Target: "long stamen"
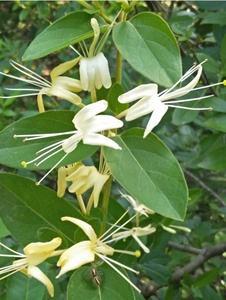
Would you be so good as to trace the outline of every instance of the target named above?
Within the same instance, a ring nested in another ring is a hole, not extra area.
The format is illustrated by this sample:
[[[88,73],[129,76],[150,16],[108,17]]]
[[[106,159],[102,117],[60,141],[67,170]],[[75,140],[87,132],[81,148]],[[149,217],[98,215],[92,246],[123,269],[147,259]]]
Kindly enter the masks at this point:
[[[199,90],[211,87],[220,85],[224,85],[224,81],[221,82],[212,84],[204,86],[198,87],[191,90],[193,91]]]
[[[45,147],[36,152],[36,154],[40,153],[46,150],[55,146],[55,145],[59,145],[60,144],[64,141],[66,140],[62,140],[60,141],[59,141],[55,143]]]
[[[12,249],[0,242],[0,246],[1,246],[11,252],[21,256],[24,257],[24,255]]]
[[[21,258],[21,255],[17,255],[7,254],[0,254],[0,257],[8,257]]]
[[[27,162],[23,161],[22,164],[23,165],[26,167],[28,164],[31,164],[37,161],[44,156],[46,156],[46,154],[47,154],[58,148],[58,147],[62,145],[58,145],[54,147],[46,152],[41,154],[37,157],[32,160]],[[56,151],[53,153],[56,154]],[[61,148],[60,151],[62,150]],[[48,155],[47,157],[49,157]]]
[[[137,286],[133,284],[124,274],[120,271],[109,261],[105,259],[106,258],[102,256],[101,259],[105,262],[113,269],[122,277],[136,290],[140,293],[141,293],[140,289],[136,287]],[[98,255],[99,257],[99,254]]]
[[[16,91],[40,91],[40,89],[30,88],[6,88],[8,87],[4,88],[5,90]]]
[[[40,75],[26,67],[20,64],[15,61],[11,60],[13,61],[10,62],[18,66],[34,75],[44,81],[49,85],[51,85],[51,82],[46,79]]]
[[[129,255],[137,257],[140,257],[140,251],[139,250],[135,251],[130,251],[118,249],[114,249],[115,254],[116,253],[120,253]]]
[[[16,269],[17,269],[22,266],[26,266],[27,264],[28,263],[23,260],[25,259],[22,259],[20,263],[19,264],[17,263],[18,264],[13,264],[6,266],[0,268],[0,275],[3,274],[7,273]],[[21,260],[19,260],[15,261],[18,262]]]
[[[214,94],[200,97],[185,99],[177,100],[169,101],[165,101],[164,104],[178,103],[187,102],[199,100],[205,99],[215,96],[213,95]]]
[[[44,85],[35,81],[26,79],[21,77],[13,76],[15,75],[8,74],[1,72],[0,73],[0,74],[10,78],[15,79],[19,81],[25,82],[39,87],[42,88],[47,86],[45,85]]]
[[[167,94],[171,91],[180,83],[184,81],[189,77],[195,72],[196,72],[199,67],[204,63],[208,60],[207,59],[205,60],[199,64],[195,66],[192,66],[178,81],[170,88],[165,90],[160,93],[159,94],[160,97],[162,94]]]
[[[34,134],[18,135],[16,134],[12,137],[17,138],[23,138],[23,137],[27,139],[25,140],[31,140],[30,138],[46,138],[58,136],[65,135],[69,135],[74,134],[78,131],[70,131],[66,132],[56,133],[40,134]]]
[[[25,97],[32,96],[36,96],[39,94],[37,93],[32,93],[28,94],[17,95],[5,96],[0,96],[0,98],[4,99],[17,98]]]
[[[14,61],[13,60],[10,64],[17,70],[20,72],[33,79],[36,81],[37,81],[48,87],[52,86],[51,85],[51,83],[44,78],[27,68],[21,65]],[[30,72],[31,74],[27,73]],[[26,71],[26,72],[24,71],[25,69]],[[34,75],[31,75],[32,74]]]
[[[67,153],[52,167],[37,183],[35,184],[38,185],[53,171],[63,160],[64,160],[69,153]]]
[[[128,208],[123,214],[110,228],[103,234],[98,238],[101,240],[102,240],[102,238],[112,230],[114,226],[116,226],[124,217],[128,212]]]
[[[111,233],[109,235],[103,239],[100,240],[103,242],[111,236],[117,232],[123,227],[130,222],[130,221],[136,217],[136,215],[133,216],[120,226]]]
[[[50,158],[60,152],[64,150],[62,148],[58,150],[53,153],[52,153],[43,159],[39,162],[34,165],[38,166],[42,164],[42,163]],[[55,147],[55,148],[51,150],[51,151],[55,149],[57,147],[57,148],[62,145],[59,145]]]
[[[68,46],[74,51],[74,52],[80,56],[82,56],[78,50],[76,49],[71,45]]]
[[[2,277],[0,277],[0,280],[2,280],[12,275],[17,272],[18,272],[26,267],[25,265],[24,267],[22,267],[18,269],[17,269],[10,273]]]
[[[145,253],[149,253],[150,251],[148,247],[135,235],[133,233],[132,236],[138,244],[144,251]]]
[[[139,272],[129,267],[128,266],[121,263],[106,256],[102,255],[99,256],[102,257],[104,256],[104,260],[105,259],[113,263],[114,264],[115,264],[132,272],[138,275],[139,273]]]
[[[186,107],[182,106],[170,105],[166,105],[169,107],[177,108],[181,109],[192,110],[196,111],[196,110],[198,111],[201,110],[199,111],[204,110],[212,110],[212,107],[200,108]]]
[[[129,237],[130,236],[132,235],[128,234],[130,233],[123,235],[125,236],[120,235],[122,236],[118,236],[114,238],[104,242],[106,243],[104,244],[107,244],[118,241],[122,239],[125,239]]]

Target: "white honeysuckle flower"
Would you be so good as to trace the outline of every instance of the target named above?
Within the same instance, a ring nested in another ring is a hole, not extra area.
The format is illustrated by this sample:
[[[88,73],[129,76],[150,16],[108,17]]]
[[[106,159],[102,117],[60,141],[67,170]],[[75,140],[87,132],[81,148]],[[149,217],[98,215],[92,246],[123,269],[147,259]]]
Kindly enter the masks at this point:
[[[46,79],[33,71],[22,65],[14,61],[11,61],[11,66],[21,73],[27,77],[19,77],[9,74],[1,72],[0,73],[5,76],[25,83],[34,86],[33,88],[5,88],[6,90],[15,91],[19,91],[23,93],[19,95],[5,96],[0,96],[0,98],[6,99],[9,98],[16,98],[28,96],[37,96],[37,101],[39,112],[44,112],[45,110],[43,102],[43,95],[52,96],[69,101],[73,104],[80,106],[81,104],[81,99],[76,93],[81,91],[82,89],[80,81],[72,78],[61,75],[72,68],[78,63],[80,58],[77,58],[61,64],[54,68],[50,73],[51,82]]]
[[[17,272],[21,272],[27,276],[32,277],[36,279],[46,286],[49,294],[52,298],[54,295],[54,288],[52,283],[50,280],[37,266],[46,260],[51,257],[57,256],[61,254],[63,250],[54,251],[61,245],[62,241],[60,237],[55,238],[48,242],[37,242],[28,244],[23,250],[23,254],[11,249],[0,242],[0,246],[12,253],[10,254],[0,254],[0,257],[11,257],[15,259],[11,265],[5,266],[0,268],[0,275],[4,275],[0,279],[1,280],[7,277],[12,275]]]
[[[95,56],[91,57],[84,57],[80,59],[80,69],[79,67],[81,85],[83,90],[88,91],[90,91],[94,89],[94,88],[99,89],[103,86],[107,89],[110,88],[111,84],[112,84],[109,69],[108,62],[102,51]]]
[[[153,214],[155,213],[154,211],[150,209],[146,206],[142,204],[141,204],[137,201],[131,196],[127,194],[125,194],[121,192],[121,196],[127,200],[129,202],[133,209],[137,214],[143,215],[147,217],[148,217],[149,214]]]
[[[206,61],[192,67],[171,87],[159,93],[158,90],[158,85],[153,83],[149,84],[144,84],[137,87],[128,92],[123,94],[119,96],[118,101],[121,103],[130,103],[138,100],[138,102],[130,107],[126,112],[126,116],[125,118],[128,122],[151,113],[151,116],[146,127],[144,134],[144,138],[157,126],[167,111],[169,107],[175,108],[191,110],[209,110],[213,108],[205,107],[198,108],[182,106],[179,104],[188,102],[197,101],[208,98],[214,95],[209,95],[200,97],[185,99],[177,100],[173,100],[186,95],[191,92],[218,85],[226,85],[226,79],[222,82],[216,83],[211,85],[196,87],[198,83],[202,73],[202,64]],[[197,73],[193,79],[187,84],[183,87],[176,88],[178,85],[194,74]]]
[[[91,145],[106,146],[118,150],[122,149],[118,144],[111,139],[99,133],[105,131],[113,129],[121,128],[123,126],[123,122],[112,116],[106,115],[97,115],[106,110],[108,106],[108,102],[104,100],[100,100],[100,101],[90,104],[81,109],[75,116],[72,121],[76,129],[76,130],[67,132],[40,134],[26,134],[14,135],[14,138],[24,138],[24,142],[29,141],[48,138],[52,138],[69,135],[70,136],[43,148],[37,152],[38,156],[32,160],[28,162],[23,161],[22,164],[25,168],[29,164],[33,163],[37,166],[41,165],[45,161],[56,154],[60,152],[64,152],[65,153],[61,159],[47,172],[37,184],[38,184],[55,168],[73,151],[75,150],[81,140],[84,144]]]
[[[109,257],[114,255],[115,253],[119,253],[131,255],[138,257],[140,256],[140,251],[132,251],[122,250],[116,249],[106,244],[111,242],[111,237],[123,227],[131,221],[135,216],[133,216],[121,225],[120,224],[116,230],[115,227],[122,219],[126,215],[128,211],[126,211],[101,237],[97,237],[95,232],[91,225],[85,222],[75,218],[69,217],[63,217],[61,221],[68,221],[73,223],[82,229],[87,236],[89,240],[82,241],[76,244],[64,251],[57,262],[57,266],[61,268],[57,278],[66,273],[72,270],[74,270],[86,264],[91,263],[95,261],[96,257],[100,259],[107,264],[126,280],[131,286],[139,292],[140,291],[129,279],[124,273],[120,271],[118,267],[121,267],[134,273],[138,274],[139,272]]]
[[[101,192],[104,185],[110,176],[106,174],[101,174],[96,168],[95,166],[86,166],[81,163],[72,164],[74,165],[59,168],[58,173],[58,186],[57,193],[59,197],[63,197],[67,188],[67,182],[72,182],[68,189],[70,193],[75,193],[77,197],[80,207],[83,213],[88,214],[93,205],[95,209],[98,206],[99,198]],[[92,191],[88,201],[87,208],[85,207],[82,195],[91,189],[92,187]]]
[[[96,19],[92,17],[91,21],[91,25],[93,29],[94,33],[94,38],[89,50],[88,57],[80,57],[80,66],[79,68],[81,85],[83,90],[92,92],[95,89],[99,89],[103,86],[108,89],[112,83],[109,68],[108,62],[106,58],[102,52],[95,53],[95,48],[99,38],[100,34],[100,30],[99,25]]]
[[[150,224],[144,227],[138,227],[128,228],[122,227],[123,231],[116,233],[112,235],[112,242],[115,241],[122,240],[120,239],[125,239],[129,237],[133,237],[135,240],[143,250],[145,253],[149,253],[150,252],[149,248],[138,238],[140,237],[149,235],[155,232],[156,230],[157,229]]]

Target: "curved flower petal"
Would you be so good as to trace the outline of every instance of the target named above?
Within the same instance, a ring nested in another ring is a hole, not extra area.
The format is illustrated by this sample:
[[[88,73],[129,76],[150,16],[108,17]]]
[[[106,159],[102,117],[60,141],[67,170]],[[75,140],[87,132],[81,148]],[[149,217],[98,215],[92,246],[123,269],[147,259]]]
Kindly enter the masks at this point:
[[[153,112],[149,120],[144,133],[144,139],[153,129],[153,128],[157,126],[167,111],[168,110],[168,106],[161,103]]]
[[[51,80],[53,81],[59,76],[63,74],[72,68],[79,62],[80,58],[81,57],[78,57],[74,59],[60,64],[53,69],[50,73]]]
[[[112,116],[104,115],[97,115],[99,116],[95,116],[88,122],[85,125],[83,130],[87,133],[90,132],[94,133],[103,131],[111,129],[114,129],[123,127],[123,122],[120,120]],[[81,129],[81,124],[80,127]]]
[[[75,148],[76,150],[76,148],[78,144],[81,141],[82,137],[78,134],[76,133],[70,137],[66,139],[65,140],[62,144],[62,148],[65,153],[71,153]]]
[[[58,237],[57,237],[48,242],[41,242],[31,243],[26,246],[23,250],[25,255],[26,255],[28,263],[32,265],[37,265],[44,261],[53,254],[54,250],[59,247],[62,242],[62,239]]]
[[[100,77],[101,81],[103,85],[106,89],[110,88],[112,83],[110,74],[109,69],[108,61],[102,52],[100,52],[97,56],[96,54],[97,64],[97,68],[98,74]]]
[[[197,71],[198,69],[197,74],[188,84],[183,87],[171,92],[167,93],[167,92],[160,96],[161,101],[164,101],[176,98],[181,97],[185,95],[191,91],[197,84],[200,79],[202,72],[202,65],[199,65]]]
[[[64,196],[67,186],[66,180],[67,172],[66,174],[66,169],[65,167],[61,167],[58,169],[58,173],[57,188],[57,196],[61,198],[62,197]]]
[[[95,87],[95,85],[96,71],[95,66],[91,60],[94,58],[87,58],[87,66],[88,82],[88,91],[92,91]]]
[[[121,103],[129,103],[141,99],[139,98],[148,97],[153,97],[157,96],[158,91],[158,87],[157,84],[143,84],[123,94],[118,97],[118,101]]]
[[[83,124],[88,120],[98,114],[106,110],[108,106],[108,104],[106,100],[101,100],[94,103],[88,105],[81,109],[75,116],[72,121],[76,128],[80,129],[80,124]]]
[[[126,117],[125,116],[126,121],[131,121],[143,116],[144,116],[155,110],[157,106],[162,104],[157,96],[155,97],[145,97],[130,107],[127,112]]]
[[[87,68],[88,67],[87,64],[87,59],[85,58],[81,58],[80,63],[79,71],[80,75],[80,79],[82,88],[84,91],[87,91],[89,87],[89,80]]]
[[[60,86],[65,89],[76,93],[81,91],[82,90],[81,83],[79,80],[72,78],[64,76],[60,76],[56,78],[53,85],[57,85]]]
[[[63,253],[57,263],[57,266],[62,268],[57,276],[57,278],[69,271],[76,269],[84,265],[85,264],[93,262],[95,259],[95,255],[94,251],[91,250],[91,242],[89,241],[83,241],[76,244],[68,249],[64,252]]]
[[[52,283],[49,279],[38,267],[34,266],[28,266],[27,269],[27,275],[32,277],[36,279],[42,283],[42,284],[46,286],[47,289],[50,296],[53,297],[54,297],[54,287]]]
[[[83,143],[86,144],[93,145],[106,146],[117,150],[121,150],[121,147],[115,142],[109,138],[104,136],[100,134],[94,133],[88,133],[83,139]]]
[[[51,96],[55,96],[59,98],[61,98],[67,100],[73,104],[77,105],[81,104],[82,101],[80,97],[76,94],[70,91],[63,88],[59,85],[53,85],[50,89],[49,87],[48,93],[47,95]]]
[[[97,239],[97,237],[95,232],[91,225],[88,224],[88,223],[76,218],[70,217],[62,217],[61,220],[64,221],[68,221],[76,225],[82,229],[85,234],[86,234],[91,241],[93,241]]]
[[[94,208],[98,207],[99,197],[104,185],[108,179],[109,177],[109,175],[100,174],[99,172],[94,173],[96,174],[92,173],[94,174],[92,175],[96,177],[92,179],[96,181],[95,182],[92,194],[91,195],[92,200],[93,198]]]
[[[75,193],[79,195],[83,194],[84,193],[90,189],[94,184],[93,180],[90,180],[89,174],[90,173],[91,173],[89,169],[89,173],[88,172],[87,176],[79,176],[76,178],[75,176],[72,180],[72,183],[68,190],[69,190],[70,193]]]

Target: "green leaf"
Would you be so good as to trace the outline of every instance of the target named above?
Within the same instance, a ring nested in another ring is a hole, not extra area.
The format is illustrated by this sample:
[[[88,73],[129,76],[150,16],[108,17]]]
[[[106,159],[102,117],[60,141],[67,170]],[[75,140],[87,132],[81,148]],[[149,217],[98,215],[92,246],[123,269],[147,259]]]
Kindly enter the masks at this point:
[[[116,137],[115,140],[123,149],[116,151],[109,148],[104,148],[104,154],[112,173],[116,180],[137,200],[162,215],[173,219],[182,220],[184,219],[187,204],[188,194],[186,183],[181,169],[177,160],[170,151],[156,135],[151,134],[145,139],[143,139],[143,129],[135,128],[125,132],[120,136]]]
[[[51,233],[51,238],[59,236],[63,238],[66,241],[74,241],[74,233],[75,229],[74,226],[61,221],[61,217],[66,216],[71,216],[81,218],[81,214],[63,199],[57,197],[56,193],[52,190],[43,186],[38,186],[32,181],[26,178],[11,174],[0,174],[0,192],[1,196],[0,201],[0,216],[11,233],[21,244],[25,245],[28,243],[38,241],[40,240],[40,233],[44,230],[48,230],[48,238],[50,238],[50,231]]]
[[[162,285],[167,284],[167,283],[170,278],[170,272],[167,266],[166,265],[162,265],[158,263],[150,261],[149,263],[146,263],[142,265],[140,265],[140,271],[149,277],[155,282],[160,285]]]
[[[80,268],[74,272],[70,279],[67,290],[67,300],[82,300],[86,299],[93,300],[107,300],[111,299],[118,300],[139,300],[143,299],[124,279],[112,269],[106,266],[99,267],[96,271],[97,276],[100,281],[100,286],[98,287],[92,274],[92,268],[86,266],[81,268]]]
[[[172,120],[173,124],[178,125],[182,125],[187,124],[191,122],[196,119],[196,118],[199,113],[199,111],[190,110],[182,109],[175,109],[173,112],[172,116]],[[200,104],[194,101],[195,102],[187,103],[186,106],[188,107],[192,107],[190,108],[197,107],[200,105]]]
[[[211,118],[209,118],[205,121],[204,121],[203,125],[208,128],[219,131],[224,132],[226,132],[226,122],[225,115],[223,114],[219,114]]]
[[[6,227],[1,219],[0,220],[0,238],[4,237],[10,234],[10,233]]]
[[[78,43],[80,41],[90,37],[93,35],[93,31],[91,27],[90,22],[92,15],[84,12],[73,12],[57,20],[38,35],[31,43],[26,50],[24,54],[22,59],[25,61],[32,60],[42,57],[66,47],[72,44]]]
[[[224,100],[223,98],[215,97],[211,98],[213,97],[209,98],[211,99],[206,99],[205,102],[204,101],[206,107],[212,107],[214,111],[219,112],[226,112],[226,100]]]
[[[163,86],[169,87],[178,80],[181,76],[182,69],[179,48],[175,38],[167,23],[159,16],[153,13],[145,12],[137,15],[130,20],[125,22],[122,22],[115,26],[113,32],[113,39],[116,46],[123,56],[134,69],[149,79]]]
[[[217,268],[215,268],[211,270],[202,274],[196,278],[194,283],[193,286],[197,288],[201,288],[209,284],[210,284],[216,280],[219,275],[219,269]]]
[[[21,300],[22,299],[31,300],[38,299],[42,299],[45,293],[45,287],[38,281],[32,278],[29,278],[24,275],[25,274],[19,273],[12,276],[11,275],[7,281],[7,293],[6,300],[18,300],[18,294]]]
[[[65,137],[65,136],[56,138],[40,139],[39,140],[23,142],[22,138],[12,138],[16,134],[26,134],[47,133],[62,132],[75,130],[72,120],[74,116],[74,112],[68,111],[50,111],[30,117],[22,119],[10,125],[1,132],[0,133],[0,164],[1,164],[16,168],[21,168],[21,161],[29,161],[35,158],[37,151]],[[67,157],[59,166],[82,160],[91,155],[96,151],[97,147],[85,145],[80,142],[77,148],[71,153]],[[38,167],[33,164],[29,164],[27,168],[32,170],[37,169],[49,169],[60,160],[65,153],[62,151],[46,161]]]
[[[225,34],[222,40],[221,46],[221,50],[220,55],[221,53],[221,59],[223,64],[226,65],[226,34]]]
[[[118,102],[118,97],[125,92],[123,88],[120,83],[116,83],[112,85],[108,93],[107,98],[108,103],[111,110],[113,112],[117,115],[118,114],[124,110],[128,108],[128,104],[122,104]]]
[[[201,24],[216,24],[222,26],[226,25],[226,13],[225,11],[221,11],[216,14],[216,12],[207,12],[200,15],[203,17],[203,21],[202,19]]]
[[[212,135],[203,140],[201,144],[201,150],[199,159],[198,159],[196,164],[197,166],[205,169],[217,171],[221,171],[225,170],[226,166],[226,155],[225,157],[226,149],[226,135],[219,135],[215,134],[217,135]]]

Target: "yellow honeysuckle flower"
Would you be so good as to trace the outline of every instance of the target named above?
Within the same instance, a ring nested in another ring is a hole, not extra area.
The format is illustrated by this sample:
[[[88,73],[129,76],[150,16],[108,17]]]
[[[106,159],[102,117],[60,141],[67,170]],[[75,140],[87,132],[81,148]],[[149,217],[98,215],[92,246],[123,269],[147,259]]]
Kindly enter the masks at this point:
[[[44,112],[45,110],[43,102],[43,95],[52,96],[66,100],[76,105],[81,106],[81,99],[76,93],[82,90],[81,84],[79,80],[64,76],[60,76],[75,66],[79,61],[80,57],[77,58],[58,65],[50,73],[51,82],[43,77],[24,66],[14,61],[11,61],[11,66],[13,67],[23,75],[24,75],[28,78],[19,77],[5,73],[0,72],[4,76],[24,82],[31,85],[35,86],[35,88],[6,88],[7,90],[16,91],[20,91],[24,93],[20,95],[6,96],[0,96],[0,98],[16,98],[28,96],[37,96],[37,101],[39,112]]]
[[[52,298],[54,295],[54,288],[52,283],[49,279],[37,266],[43,262],[47,259],[54,256],[60,255],[62,252],[61,250],[55,251],[61,244],[62,241],[61,238],[57,237],[48,242],[41,242],[31,243],[26,246],[23,250],[23,254],[13,250],[0,242],[0,245],[13,254],[0,254],[0,257],[12,257],[16,259],[11,265],[5,266],[0,268],[0,275],[4,275],[0,279],[1,280],[19,271],[25,274],[26,276],[35,278],[36,279],[46,286],[49,294]]]
[[[121,192],[121,196],[127,200],[130,204],[135,212],[139,215],[143,215],[147,217],[148,217],[149,214],[154,214],[155,212],[143,204],[140,203],[131,196],[127,194],[125,194]]]
[[[112,235],[113,238],[112,241],[117,241],[123,239],[125,239],[129,237],[133,237],[135,240],[143,250],[145,253],[149,253],[150,251],[148,247],[141,241],[139,237],[149,235],[155,232],[156,230],[156,228],[151,225],[148,225],[144,227],[138,227],[128,228],[122,227],[123,231],[121,231]]]
[[[94,262],[96,257],[97,257],[107,264],[113,269],[121,276],[135,289],[139,292],[140,291],[129,279],[125,274],[120,271],[117,267],[121,267],[134,273],[138,274],[139,272],[109,257],[114,255],[115,253],[119,253],[131,255],[138,257],[140,256],[140,251],[131,251],[115,249],[107,244],[112,242],[111,237],[123,227],[131,221],[135,216],[133,216],[123,224],[118,226],[114,229],[115,227],[122,219],[128,212],[127,210],[105,233],[98,237],[95,232],[91,225],[81,220],[71,217],[63,217],[61,221],[68,221],[76,225],[83,230],[83,231],[87,236],[89,240],[82,241],[76,244],[64,251],[57,262],[57,266],[61,268],[57,278],[66,273],[70,271],[78,268],[86,264]]]
[[[85,214],[90,211],[91,207],[94,206],[95,208],[98,206],[99,198],[102,188],[110,176],[106,174],[102,174],[93,166],[86,166],[81,163],[77,163],[73,165],[68,167],[63,167],[59,168],[58,173],[58,190],[57,192],[59,197],[63,196],[67,187],[66,182],[72,182],[68,189],[70,193],[75,193],[77,196],[79,201],[83,203],[82,195],[92,188],[93,189],[89,198],[88,202],[87,209],[83,206],[85,205],[80,206],[82,210]]]

